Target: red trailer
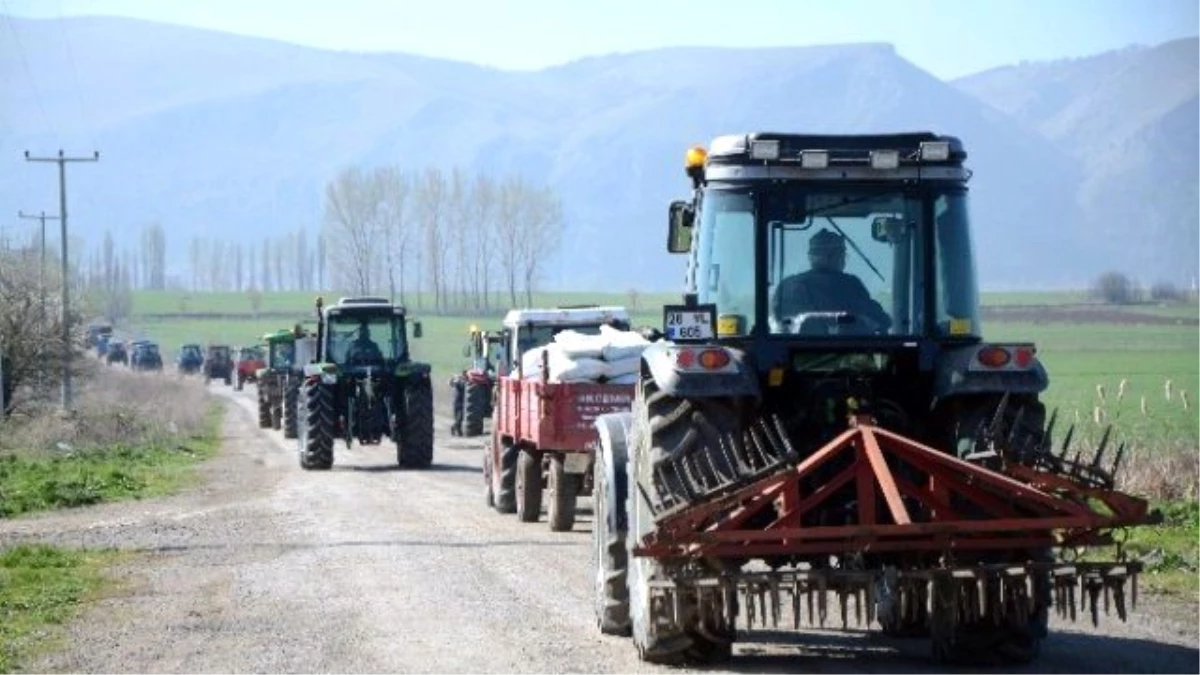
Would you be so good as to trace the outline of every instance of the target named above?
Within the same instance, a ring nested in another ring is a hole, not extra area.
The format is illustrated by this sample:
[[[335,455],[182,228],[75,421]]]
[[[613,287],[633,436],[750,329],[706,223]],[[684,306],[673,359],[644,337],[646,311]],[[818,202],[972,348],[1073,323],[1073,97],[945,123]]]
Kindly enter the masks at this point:
[[[501,513],[516,513],[523,522],[535,522],[539,519],[543,493],[547,487],[551,493],[547,511],[552,531],[568,531],[574,526],[576,497],[591,494],[593,454],[599,440],[594,421],[602,414],[628,411],[634,397],[634,385],[587,382],[549,382],[545,366],[538,377],[523,378],[519,358],[526,350],[549,343],[556,332],[567,329],[583,332],[597,332],[601,324],[628,329],[628,319],[623,308],[594,307],[547,310],[523,310],[511,312],[505,323],[508,330],[505,360],[500,365],[491,438],[485,451],[484,463],[487,503]]]

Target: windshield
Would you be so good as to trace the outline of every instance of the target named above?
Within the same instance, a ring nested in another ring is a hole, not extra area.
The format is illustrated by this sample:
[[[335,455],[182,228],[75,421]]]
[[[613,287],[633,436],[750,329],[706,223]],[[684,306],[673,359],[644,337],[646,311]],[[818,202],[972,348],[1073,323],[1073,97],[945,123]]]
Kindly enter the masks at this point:
[[[289,341],[279,341],[270,343],[270,368],[286,368],[292,365],[294,358],[294,344]]]
[[[925,223],[926,193],[787,185],[752,192],[710,190],[703,195],[695,284],[701,302],[716,303],[723,325],[736,326],[738,335],[757,329],[755,219],[765,231],[766,331],[775,334],[800,335],[916,336],[930,333],[926,318],[929,281],[935,285],[934,335],[979,335],[977,301],[964,191],[938,194],[934,200],[934,222]],[[925,242],[930,231],[936,231],[934,251],[936,272],[929,280]]]
[[[326,359],[342,366],[381,366],[389,362],[394,363],[405,357],[407,350],[402,318],[388,314],[332,314],[328,321]]]

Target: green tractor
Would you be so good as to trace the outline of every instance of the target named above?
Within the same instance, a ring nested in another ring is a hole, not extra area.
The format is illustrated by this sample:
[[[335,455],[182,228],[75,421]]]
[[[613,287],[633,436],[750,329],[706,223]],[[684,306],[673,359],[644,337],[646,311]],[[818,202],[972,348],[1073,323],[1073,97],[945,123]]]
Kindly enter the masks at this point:
[[[259,427],[283,430],[284,438],[297,438],[297,397],[303,377],[303,367],[315,353],[315,337],[305,332],[299,325],[290,330],[284,329],[262,335],[262,339],[268,349],[266,366],[255,373],[257,385]]]
[[[355,439],[365,445],[379,444],[385,436],[395,443],[397,463],[403,468],[425,468],[431,464],[433,451],[433,409],[430,365],[411,360],[405,309],[380,297],[343,298],[336,304],[326,308],[318,297],[315,360],[303,367],[304,380],[299,390],[300,419],[298,423],[300,467],[323,470],[332,467],[334,440],[341,437],[349,448]],[[421,337],[421,323],[413,322],[412,337]]]

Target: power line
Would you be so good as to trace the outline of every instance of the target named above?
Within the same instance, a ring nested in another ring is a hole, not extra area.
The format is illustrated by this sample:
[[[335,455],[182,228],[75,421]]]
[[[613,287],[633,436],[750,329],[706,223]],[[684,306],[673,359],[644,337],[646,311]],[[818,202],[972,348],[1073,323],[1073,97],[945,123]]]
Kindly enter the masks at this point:
[[[4,7],[4,15],[6,23],[13,38],[13,42],[22,63],[37,106],[41,114],[44,129],[49,136],[58,137],[57,129],[53,126],[47,113],[26,55],[20,41],[19,35],[13,23],[11,11],[6,0],[0,0]]]
[[[70,368],[72,353],[69,306],[69,289],[70,285],[68,249],[68,214],[66,200],[66,164],[70,162],[99,162],[99,152],[95,150],[92,157],[66,157],[60,148],[57,157],[32,157],[27,149],[24,154],[26,161],[39,162],[53,162],[58,164],[59,174],[59,199],[60,203],[59,216],[61,228],[61,249],[62,281],[61,285],[63,354],[62,375],[62,408],[69,411],[71,404],[71,377]]]
[[[86,113],[87,107],[84,102],[84,96],[81,86],[70,40],[67,34],[61,0],[58,3],[59,16],[57,22],[68,58],[68,62],[74,86],[75,96],[81,127],[86,133],[93,146],[95,146],[95,140],[91,133],[91,127],[88,123]]]

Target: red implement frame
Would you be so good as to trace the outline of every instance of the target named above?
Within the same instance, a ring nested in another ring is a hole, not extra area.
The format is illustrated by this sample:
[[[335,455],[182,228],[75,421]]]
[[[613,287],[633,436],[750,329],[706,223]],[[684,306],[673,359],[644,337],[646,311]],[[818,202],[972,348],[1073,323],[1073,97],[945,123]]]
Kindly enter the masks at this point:
[[[1083,487],[1062,476],[1015,464],[999,473],[959,459],[863,421],[856,421],[852,427],[793,467],[758,480],[724,496],[661,515],[655,531],[647,535],[634,554],[660,558],[843,554],[849,552],[982,550],[1108,543],[1102,530],[1148,522],[1147,502],[1115,491]],[[803,518],[848,484],[856,490],[856,524],[831,526],[802,525]],[[815,489],[806,490],[804,481],[833,458],[848,459],[846,467]],[[920,485],[894,471],[897,459],[927,477]],[[1093,503],[1102,503],[1109,513],[1094,510]],[[765,526],[762,514],[771,519]]]

